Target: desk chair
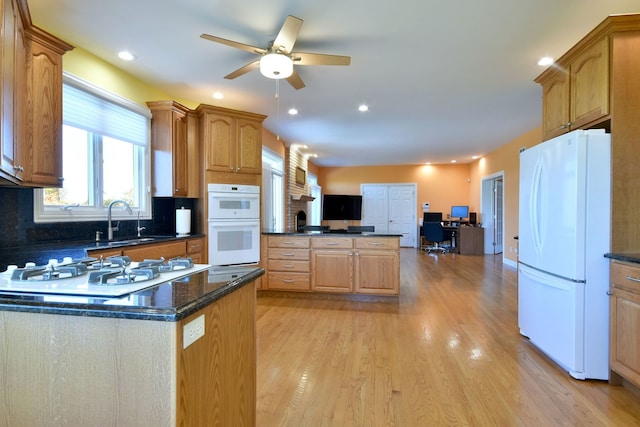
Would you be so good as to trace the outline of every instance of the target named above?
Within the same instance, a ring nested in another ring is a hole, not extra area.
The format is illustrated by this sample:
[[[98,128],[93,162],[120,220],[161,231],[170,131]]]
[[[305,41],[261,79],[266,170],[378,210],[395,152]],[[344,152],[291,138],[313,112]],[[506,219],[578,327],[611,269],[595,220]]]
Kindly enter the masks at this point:
[[[442,225],[438,222],[423,222],[423,234],[425,239],[433,244],[433,246],[428,246],[425,248],[427,252],[437,251],[441,251],[443,253],[447,252],[448,248],[444,246],[439,246],[442,242],[451,240],[451,237],[447,235],[444,230]]]
[[[375,230],[375,226],[370,225],[366,226],[353,226],[349,225],[348,227],[347,225],[347,232],[374,232]]]

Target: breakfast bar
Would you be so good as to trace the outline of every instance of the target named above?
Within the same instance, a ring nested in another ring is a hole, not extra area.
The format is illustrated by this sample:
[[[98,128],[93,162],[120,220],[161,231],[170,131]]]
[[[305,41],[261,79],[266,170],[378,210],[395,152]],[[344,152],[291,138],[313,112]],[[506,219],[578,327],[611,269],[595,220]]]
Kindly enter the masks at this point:
[[[255,280],[264,274],[263,269],[237,266],[200,269],[135,292],[117,297],[0,291],[0,369],[4,373],[0,387],[0,424],[52,426],[67,425],[144,425],[165,426],[188,425],[255,425],[256,379]]]

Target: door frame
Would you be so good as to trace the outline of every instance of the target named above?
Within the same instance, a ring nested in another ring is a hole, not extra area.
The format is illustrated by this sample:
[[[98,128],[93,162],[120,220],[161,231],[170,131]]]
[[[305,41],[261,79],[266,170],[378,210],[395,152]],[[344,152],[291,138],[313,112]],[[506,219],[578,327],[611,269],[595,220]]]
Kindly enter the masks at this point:
[[[501,233],[504,247],[505,226],[504,216],[505,208],[505,187],[504,170],[492,174],[481,178],[481,190],[480,194],[481,208],[481,218],[485,234],[484,239],[485,243],[484,254],[494,254],[494,233],[496,221],[493,210],[493,182],[497,180],[502,181],[502,190],[503,194],[501,206],[503,220],[501,226]],[[502,256],[505,261],[504,251],[503,247]],[[490,227],[485,226],[491,221]]]

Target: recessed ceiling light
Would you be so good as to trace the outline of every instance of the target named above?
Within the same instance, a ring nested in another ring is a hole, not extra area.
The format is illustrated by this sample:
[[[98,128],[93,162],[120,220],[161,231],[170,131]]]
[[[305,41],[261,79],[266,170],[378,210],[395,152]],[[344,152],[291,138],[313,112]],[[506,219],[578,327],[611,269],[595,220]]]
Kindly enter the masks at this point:
[[[451,160],[451,163],[455,163],[458,161],[456,160]]]
[[[288,110],[288,114],[292,115],[296,115],[298,114],[298,110],[295,108],[291,108]]]
[[[471,159],[475,159],[474,160],[479,158],[480,156],[475,155],[471,157],[473,158]]]
[[[224,99],[224,94],[218,91],[217,91],[212,94],[213,98],[221,100],[222,99]]]
[[[359,111],[363,112],[368,111],[369,107],[365,104],[361,104],[358,108]]]
[[[128,61],[135,59],[135,56],[131,53],[127,51],[122,51],[118,53],[118,57],[123,60]]]
[[[553,58],[549,57],[542,57],[538,62],[537,64],[540,66],[548,66],[554,63],[554,62]]]

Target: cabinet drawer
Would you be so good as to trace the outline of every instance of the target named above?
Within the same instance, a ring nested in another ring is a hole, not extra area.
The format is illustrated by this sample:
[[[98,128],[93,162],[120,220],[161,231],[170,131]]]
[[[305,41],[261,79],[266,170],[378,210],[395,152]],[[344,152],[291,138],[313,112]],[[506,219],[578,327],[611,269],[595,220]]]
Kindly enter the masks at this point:
[[[309,259],[309,249],[297,249],[275,248],[269,248],[268,255],[269,260],[277,259],[284,260],[300,260],[305,261]]]
[[[309,273],[298,273],[274,272],[268,271],[268,289],[288,290],[309,291],[310,289],[310,277]]]
[[[640,266],[613,261],[610,266],[610,273],[611,283],[613,286],[625,288],[640,293]]]
[[[298,272],[310,272],[310,265],[309,261],[303,261],[281,260],[276,260],[270,259],[268,262],[268,271],[280,271],[287,272],[285,271]]]
[[[307,237],[276,236],[269,236],[268,241],[269,247],[292,248],[309,248],[309,238]]]
[[[331,237],[323,238],[318,237],[311,240],[311,246],[314,248],[337,249],[346,249],[353,248],[353,238],[347,237]]]
[[[193,240],[188,240],[186,250],[187,254],[198,253],[202,252],[202,239],[195,239]]]
[[[152,245],[143,245],[136,247],[127,247],[123,249],[123,255],[129,256],[132,261],[142,261],[146,259],[158,259],[163,258],[167,259],[184,256],[186,251],[186,245],[184,241],[180,242],[175,242]]]
[[[355,247],[359,249],[399,249],[399,238],[380,238],[370,237],[368,238],[355,238]]]

